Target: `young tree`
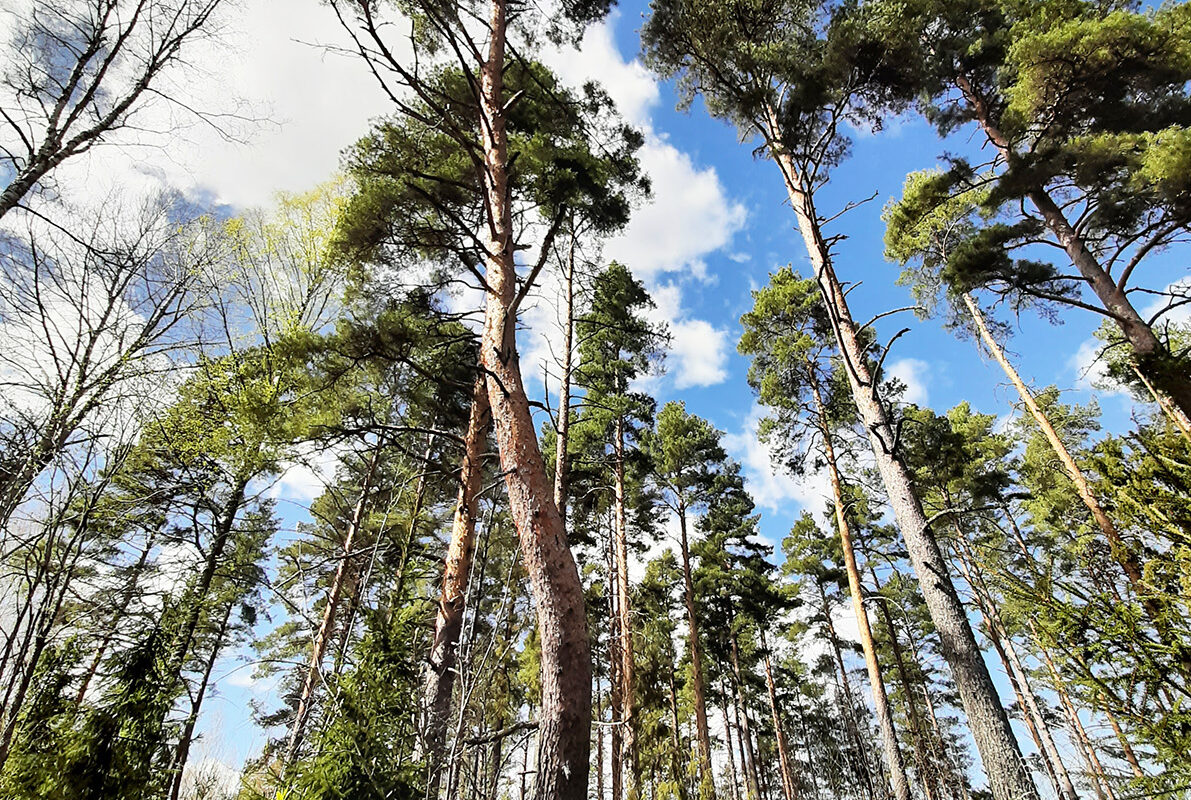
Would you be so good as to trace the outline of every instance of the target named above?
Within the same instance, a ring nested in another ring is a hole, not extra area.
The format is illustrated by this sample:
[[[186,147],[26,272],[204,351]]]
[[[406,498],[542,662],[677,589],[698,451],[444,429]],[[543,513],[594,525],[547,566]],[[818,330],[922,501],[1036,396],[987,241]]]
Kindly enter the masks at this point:
[[[594,279],[590,309],[577,323],[580,361],[575,382],[585,389],[581,421],[587,437],[594,437],[601,445],[597,458],[610,466],[613,492],[612,513],[612,542],[617,613],[613,630],[613,651],[618,662],[616,672],[618,683],[613,692],[621,727],[613,729],[613,800],[625,797],[634,800],[638,797],[637,777],[639,772],[636,743],[637,721],[634,714],[635,693],[632,608],[629,581],[629,503],[626,471],[632,468],[630,448],[653,416],[654,404],[651,397],[630,389],[630,383],[654,367],[659,357],[663,334],[643,316],[653,303],[645,289],[623,265],[613,262]]]
[[[669,402],[657,415],[655,429],[645,440],[645,449],[650,459],[653,477],[662,493],[664,503],[678,517],[689,650],[699,752],[700,798],[713,796],[714,790],[711,757],[711,741],[707,712],[708,685],[705,676],[703,645],[700,634],[700,616],[695,591],[688,530],[688,515],[706,504],[710,498],[715,476],[727,456],[720,445],[721,434],[704,419],[687,413],[682,402]]]

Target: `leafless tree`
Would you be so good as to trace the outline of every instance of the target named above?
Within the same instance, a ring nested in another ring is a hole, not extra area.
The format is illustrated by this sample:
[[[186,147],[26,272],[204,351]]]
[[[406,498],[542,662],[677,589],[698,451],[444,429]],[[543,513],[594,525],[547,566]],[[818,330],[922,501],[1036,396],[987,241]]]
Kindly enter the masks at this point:
[[[86,152],[121,130],[139,128],[143,120],[137,116],[153,101],[168,101],[211,121],[210,117],[188,107],[183,98],[171,97],[162,84],[167,74],[183,66],[192,43],[213,34],[216,11],[224,0],[26,0],[5,5],[10,35],[3,49],[5,66],[0,73],[0,167],[10,178],[0,195],[0,218],[4,216],[40,187],[57,167],[70,158]]]

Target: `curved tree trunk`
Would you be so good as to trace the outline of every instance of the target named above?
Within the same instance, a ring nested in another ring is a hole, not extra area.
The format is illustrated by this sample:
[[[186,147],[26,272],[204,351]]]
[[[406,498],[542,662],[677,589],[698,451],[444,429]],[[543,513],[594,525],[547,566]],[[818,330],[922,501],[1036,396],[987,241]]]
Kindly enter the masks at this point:
[[[876,466],[902,535],[926,605],[940,638],[942,653],[951,670],[995,800],[1039,800],[1039,795],[1026,766],[964,608],[948,572],[947,563],[926,518],[912,483],[910,472],[900,456],[890,415],[881,400],[841,285],[830,262],[830,255],[810,193],[803,188],[803,178],[792,156],[782,147],[776,110],[769,109],[768,144],[785,180],[787,191],[814,270],[843,360],[851,393],[867,433]]]
[[[516,345],[516,301],[518,290],[508,180],[508,145],[503,70],[505,63],[506,0],[491,0],[488,51],[480,70],[480,123],[484,152],[484,200],[489,213],[486,267],[487,301],[481,348],[494,427],[512,518],[517,530],[536,605],[541,647],[541,697],[535,794],[538,800],[586,800],[589,769],[592,669],[583,589],[537,440],[537,434],[523,382]]]

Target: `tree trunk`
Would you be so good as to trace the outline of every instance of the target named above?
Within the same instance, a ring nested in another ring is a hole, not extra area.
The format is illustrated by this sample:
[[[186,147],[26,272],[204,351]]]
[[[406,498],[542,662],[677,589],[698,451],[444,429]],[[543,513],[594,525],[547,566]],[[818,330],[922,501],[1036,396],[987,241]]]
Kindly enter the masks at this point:
[[[76,705],[81,705],[92,681],[97,673],[117,631],[120,620],[124,617],[135,596],[139,577],[145,566],[156,541],[156,530],[149,534],[135,565],[115,611],[105,629],[104,633],[76,694],[75,701]]]
[[[1092,742],[1085,729],[1075,706],[1065,689],[1062,677],[1048,652],[1044,648],[1041,653],[1051,675],[1054,689],[1066,714],[1073,733],[1089,768],[1090,778],[1098,797],[1115,800],[1114,794],[1101,765]],[[1037,632],[1031,620],[1029,623],[1032,633],[1037,639]]]
[[[854,614],[857,620],[860,639],[874,699],[874,705],[881,733],[885,759],[889,774],[894,797],[898,800],[910,800],[911,793],[896,735],[892,714],[884,686],[871,629],[863,601],[861,578],[857,565],[849,524],[846,518],[842,485],[831,432],[827,422],[826,412],[817,383],[812,382],[812,393],[818,416],[831,483],[836,520],[839,531]]]
[[[541,706],[539,712],[539,745],[535,792],[537,800],[586,800],[589,766],[592,673],[583,588],[547,474],[523,382],[516,345],[516,299],[518,291],[508,179],[508,145],[503,75],[505,60],[506,0],[491,0],[488,53],[480,71],[480,110],[484,163],[485,205],[489,212],[486,266],[487,301],[480,356],[487,375],[488,393],[512,519],[516,527],[535,599],[541,643]]]
[[[571,391],[574,349],[574,288],[575,266],[575,237],[573,229],[567,268],[565,275],[565,287],[563,372],[560,384],[555,461],[554,499],[565,526],[567,518],[569,479],[569,447]]]
[[[310,660],[300,693],[286,751],[284,764],[287,769],[293,764],[302,741],[315,690],[321,676],[321,667],[332,633],[341,596],[351,564],[351,554],[362,522],[373,475],[379,456],[379,447],[372,455],[360,489],[360,493],[352,510],[337,567],[328,590],[321,621],[313,642]]]
[[[1083,238],[1071,224],[1045,187],[1040,186],[1026,194],[1042,217],[1044,223],[1055,237],[1111,318],[1117,324],[1132,350],[1135,366],[1158,392],[1169,397],[1180,420],[1179,427],[1191,430],[1191,379],[1175,370],[1169,362],[1172,355],[1156,336],[1152,328],[1135,309],[1123,286],[1119,286],[1107,272],[1088,248]],[[960,76],[955,83],[963,93],[985,135],[1007,161],[1013,162],[1017,158],[1008,140],[993,119],[986,102],[965,77]]]
[[[609,692],[611,725],[610,730],[610,780],[611,800],[623,800],[623,706],[621,670],[623,665],[623,659],[620,652],[622,641],[620,629],[621,619],[619,612],[618,571],[614,542],[615,534],[610,532],[608,543],[605,553],[607,564],[609,592],[607,597],[609,630],[608,636]]]
[[[678,510],[684,585],[684,598],[687,611],[688,636],[690,651],[696,722],[699,746],[700,770],[700,800],[714,796],[714,778],[712,773],[710,736],[707,715],[706,695],[702,661],[702,649],[695,600],[687,530],[686,506],[680,499]]]
[[[618,418],[615,424],[614,443],[614,470],[615,492],[614,515],[614,552],[616,560],[616,583],[619,643],[618,653],[621,661],[619,672],[623,753],[621,763],[625,796],[629,800],[638,800],[638,778],[639,762],[636,744],[634,702],[635,671],[629,588],[625,480],[625,460],[624,419]]]
[[[936,800],[937,788],[937,775],[927,748],[926,735],[921,712],[916,703],[905,661],[904,655],[891,612],[888,606],[888,598],[881,598],[884,602],[877,603],[887,628],[898,679],[902,686],[913,745],[918,766],[918,777],[926,800]]]
[[[1076,489],[1079,496],[1108,542],[1111,555],[1121,567],[1149,616],[1159,630],[1165,643],[1178,642],[1178,637],[1166,622],[1169,611],[1155,596],[1153,589],[1146,585],[1141,566],[1092,491],[1088,481],[1036,400],[989,331],[978,306],[970,293],[965,293],[963,299],[982,340],[1015,387],[1025,405],[1047,440]]]
[[[857,707],[843,659],[838,636],[831,614],[831,609],[823,585],[816,581],[823,607],[823,611],[840,681],[840,687],[843,697],[843,704],[846,708],[845,725],[850,736],[854,763],[858,776],[862,779],[869,796],[873,795],[874,788],[868,762],[864,740],[860,733],[857,715]]]
[[[184,769],[187,763],[198,717],[218,655],[222,647],[229,623],[234,604],[229,602],[216,633],[216,638],[206,663],[200,683],[189,713],[182,729],[171,768],[171,781],[170,800],[179,800],[182,786]]]
[[[876,465],[903,538],[930,616],[939,634],[942,653],[951,670],[995,800],[1039,800],[1039,794],[1029,774],[959,596],[947,571],[947,565],[913,487],[911,476],[899,453],[890,414],[881,400],[842,287],[835,274],[811,194],[803,188],[802,177],[790,153],[782,147],[776,111],[770,107],[768,143],[784,177],[790,201],[797,218],[845,366],[851,392],[869,438]]]
[[[489,422],[489,396],[484,378],[480,377],[475,382],[459,476],[459,486],[450,542],[446,556],[425,687],[427,780],[425,797],[435,800],[439,794],[451,700],[455,681],[457,648],[465,612],[466,591],[472,571],[476,520],[483,473],[483,459]]]
[[[738,729],[743,751],[744,768],[746,775],[746,787],[751,798],[755,800],[760,797],[760,784],[751,729],[743,694],[743,681],[739,663],[739,650],[736,630],[730,629],[731,682],[735,698],[735,704],[738,710]]]
[[[761,643],[764,653],[764,660],[767,689],[772,720],[778,752],[785,800],[798,800],[800,795],[794,774],[788,745],[778,708],[775,682],[773,676],[770,655],[763,628],[761,631]],[[898,800],[908,800],[909,794],[904,798],[898,798]]]
[[[1142,769],[1136,754],[1120,726],[1114,714],[1107,707],[1107,702],[1102,710],[1108,719],[1121,747],[1126,760],[1130,764],[1134,777],[1140,779],[1145,777],[1145,773]]]
[[[731,724],[728,711],[729,695],[725,688],[723,692],[723,705],[722,710],[724,723],[725,741],[725,747],[729,769],[729,777],[732,800],[741,800],[739,790],[739,782],[737,774],[735,756],[733,752],[733,738],[731,732]]]
[[[1024,716],[1054,781],[1057,795],[1064,800],[1078,800],[1078,796],[1030,684],[1029,676],[1019,658],[998,611],[995,602],[976,566],[963,532],[956,523],[957,542],[960,567],[973,591],[977,606],[985,618],[991,639],[1006,665],[1008,675],[1020,698]]]

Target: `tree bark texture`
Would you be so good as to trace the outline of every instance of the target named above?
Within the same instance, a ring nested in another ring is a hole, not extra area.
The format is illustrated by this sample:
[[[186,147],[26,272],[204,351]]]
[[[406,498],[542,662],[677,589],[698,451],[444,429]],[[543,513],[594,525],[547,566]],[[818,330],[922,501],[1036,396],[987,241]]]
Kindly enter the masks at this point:
[[[484,198],[488,213],[486,270],[487,298],[480,359],[487,376],[488,394],[509,504],[536,605],[541,647],[541,695],[535,796],[540,800],[586,800],[589,766],[592,671],[583,589],[538,443],[537,434],[523,382],[515,340],[517,283],[508,177],[508,145],[503,70],[505,64],[506,0],[491,0],[488,53],[480,71],[480,124],[484,153]]]
[[[490,415],[486,380],[480,376],[475,383],[461,462],[456,506],[452,523],[452,532],[445,561],[433,638],[430,649],[425,694],[427,704],[425,746],[427,765],[426,798],[435,800],[439,793],[452,695],[455,681],[458,643],[465,613],[466,591],[472,570],[479,497],[482,486],[483,460]]]

